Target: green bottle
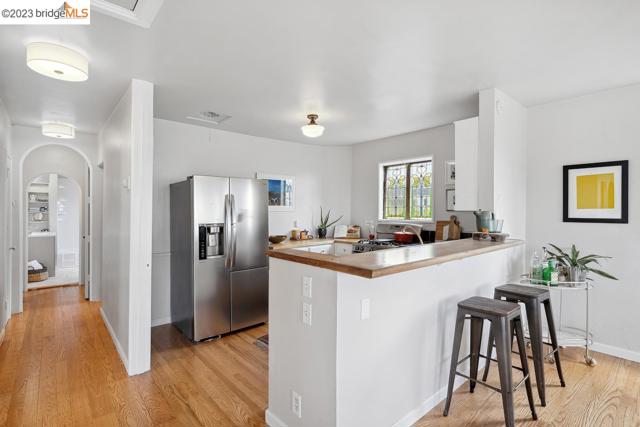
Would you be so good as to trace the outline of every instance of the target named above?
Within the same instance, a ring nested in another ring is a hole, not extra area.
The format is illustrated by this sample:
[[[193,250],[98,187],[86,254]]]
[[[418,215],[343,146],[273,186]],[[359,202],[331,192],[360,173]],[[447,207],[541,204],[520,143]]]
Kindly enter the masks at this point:
[[[556,259],[549,259],[547,267],[544,268],[543,273],[543,281],[550,284],[552,286],[558,286],[558,279],[559,273],[556,267]]]

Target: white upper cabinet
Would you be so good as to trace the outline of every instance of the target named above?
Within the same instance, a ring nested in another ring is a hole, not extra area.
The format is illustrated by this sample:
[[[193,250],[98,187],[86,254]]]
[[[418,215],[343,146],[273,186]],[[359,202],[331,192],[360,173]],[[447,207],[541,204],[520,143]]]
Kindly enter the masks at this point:
[[[454,122],[455,136],[455,162],[456,166],[455,189],[455,211],[465,211],[476,210],[478,207],[478,152],[479,138],[478,117],[471,118]]]

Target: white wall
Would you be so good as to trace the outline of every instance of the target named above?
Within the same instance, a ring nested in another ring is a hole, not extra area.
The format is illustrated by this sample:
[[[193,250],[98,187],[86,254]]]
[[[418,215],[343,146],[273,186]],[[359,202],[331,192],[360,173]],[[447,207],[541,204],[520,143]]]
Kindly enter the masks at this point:
[[[46,137],[41,134],[41,129],[32,127],[15,125],[11,127],[13,164],[12,173],[12,199],[15,206],[12,217],[13,228],[12,232],[13,240],[16,246],[16,250],[12,260],[12,298],[11,305],[12,313],[18,313],[22,311],[22,290],[25,272],[25,268],[22,261],[25,255],[24,228],[23,219],[21,214],[24,210],[23,189],[23,170],[25,161],[31,153],[44,147],[66,147],[82,157],[91,168],[93,175],[91,181],[91,196],[93,208],[91,215],[91,235],[93,242],[91,265],[92,276],[91,291],[91,300],[98,299],[100,286],[101,228],[101,211],[102,175],[98,173],[99,153],[96,135],[77,132],[75,139],[63,140]],[[47,169],[54,167],[65,167],[65,160],[56,155],[54,160]],[[36,173],[31,171],[29,175]]]
[[[101,153],[104,165],[103,178],[103,203],[102,314],[119,353],[130,375],[146,372],[150,367],[151,250],[151,212],[153,152],[153,86],[148,82],[133,80],[131,84],[116,106],[99,135]]]
[[[592,301],[592,325],[597,349],[640,361],[640,313],[638,309],[640,266],[637,257],[640,232],[640,145],[640,84],[601,92],[530,108],[528,112],[528,127],[527,232],[529,249],[538,248],[550,241],[564,247],[574,243],[585,253],[595,253],[614,257],[603,265],[603,269],[619,277],[619,282],[596,277]],[[562,165],[608,161],[629,159],[629,224],[562,223]],[[584,302],[577,294],[569,301],[565,299],[565,306],[582,309]]]
[[[525,239],[526,230],[527,134],[527,116],[526,109],[516,101],[504,93],[496,89],[489,89],[479,92],[479,155],[478,172],[479,208],[486,210],[493,210],[497,218],[504,220],[504,232],[509,233],[512,238]]]
[[[0,286],[0,333],[3,331],[11,312],[10,308],[11,292],[11,258],[13,252],[8,249],[12,246],[11,231],[11,175],[6,172],[11,166],[11,123],[3,103],[0,99],[0,279],[2,283]]]
[[[445,176],[445,161],[454,160],[455,155],[454,136],[454,128],[452,124],[411,133],[358,144],[353,146],[352,168],[352,201],[351,206],[353,223],[363,225],[366,220],[378,220],[379,164],[384,162],[417,158],[428,156],[433,156],[434,220],[448,220],[450,216],[454,214],[458,216],[464,231],[468,232],[475,231],[475,217],[469,212],[452,212],[446,211]],[[435,223],[423,225],[425,229],[435,229]]]
[[[153,292],[152,317],[154,325],[170,323],[170,293],[169,184],[183,180],[190,175],[230,176],[255,178],[257,172],[295,176],[295,211],[274,211],[269,213],[269,234],[287,234],[297,220],[299,226],[307,228],[313,233],[318,220],[320,207],[331,208],[333,215],[345,215],[341,223],[348,224],[350,219],[351,177],[351,148],[293,143],[223,131],[159,119],[155,119],[153,245]]]

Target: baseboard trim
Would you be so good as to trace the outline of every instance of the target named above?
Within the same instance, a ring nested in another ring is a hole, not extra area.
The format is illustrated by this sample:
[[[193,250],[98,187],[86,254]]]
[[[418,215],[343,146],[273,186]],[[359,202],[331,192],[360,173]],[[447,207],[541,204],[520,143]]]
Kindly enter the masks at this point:
[[[1,347],[4,341],[5,334],[6,328],[6,326],[1,329],[3,330],[0,330],[0,347]]]
[[[438,391],[400,419],[400,420],[393,424],[393,427],[411,427],[413,425],[441,402],[446,399],[447,391],[447,385]],[[465,378],[456,376],[454,383],[454,392],[468,381]],[[478,369],[480,373],[485,365],[485,359],[479,359]],[[467,370],[463,371],[468,374]]]
[[[640,352],[636,352],[631,350],[609,345],[595,342],[591,347],[592,350],[598,352],[639,363],[640,363]]]
[[[287,425],[267,408],[265,411],[265,419],[267,426],[272,427],[288,427]]]
[[[393,427],[411,427],[442,401],[446,399],[447,391],[447,387],[444,387],[430,397],[417,407],[408,413],[393,425]],[[454,384],[454,391],[467,382],[467,380],[461,377],[456,377]]]
[[[104,323],[110,335],[118,353],[124,365],[126,371],[129,372],[128,365],[128,360],[119,341],[116,336],[114,331],[102,307],[100,307],[100,313]]]
[[[160,318],[156,319],[152,319],[151,323],[151,327],[161,326],[162,325],[171,324],[172,322],[170,315],[169,317]]]

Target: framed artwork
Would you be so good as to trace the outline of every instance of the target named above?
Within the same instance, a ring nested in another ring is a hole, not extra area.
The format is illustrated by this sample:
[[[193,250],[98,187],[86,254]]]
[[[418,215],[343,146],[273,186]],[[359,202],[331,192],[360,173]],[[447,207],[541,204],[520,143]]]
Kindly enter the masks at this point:
[[[294,210],[295,206],[295,178],[291,176],[257,173],[255,178],[266,180],[268,188],[268,194],[269,210]]]
[[[446,210],[449,211],[455,211],[455,189],[447,189],[446,192]]]
[[[446,173],[445,184],[448,185],[455,185],[455,161],[446,161],[445,164],[445,175]]]
[[[628,160],[618,161],[572,165],[563,166],[563,222],[619,223],[628,223]]]

